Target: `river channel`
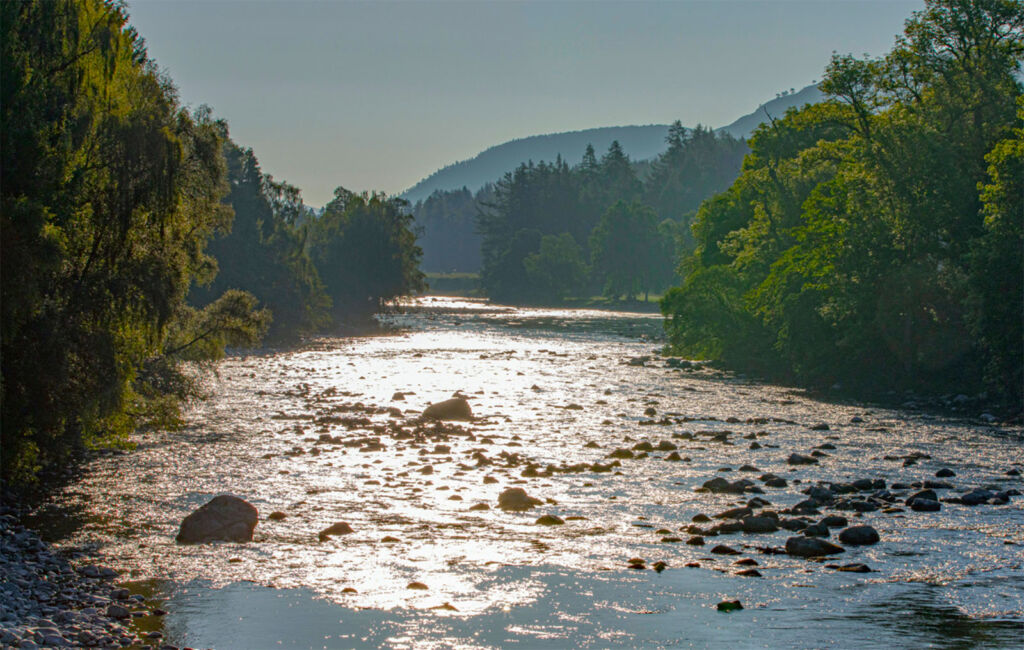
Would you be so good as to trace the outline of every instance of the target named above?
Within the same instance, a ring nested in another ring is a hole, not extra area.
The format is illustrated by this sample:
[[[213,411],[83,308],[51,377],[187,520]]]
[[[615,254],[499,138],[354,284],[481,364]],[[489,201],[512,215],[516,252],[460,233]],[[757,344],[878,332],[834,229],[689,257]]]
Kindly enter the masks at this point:
[[[139,435],[133,453],[100,455],[42,511],[46,534],[60,546],[97,549],[133,590],[164,604],[169,615],[138,621],[178,646],[229,648],[444,647],[1011,647],[1024,645],[1024,497],[971,507],[945,502],[939,512],[914,512],[901,501],[916,489],[893,489],[891,484],[932,481],[940,468],[952,470],[943,499],[980,487],[1024,491],[1022,430],[986,423],[968,409],[959,417],[814,398],[790,388],[752,382],[698,365],[671,369],[658,356],[635,366],[663,343],[658,315],[606,311],[509,308],[466,299],[424,297],[403,313],[382,317],[387,332],[375,336],[317,339],[294,349],[230,355],[207,380],[210,398],[189,408],[185,429]],[[878,529],[881,541],[821,562],[774,553],[794,532],[708,536],[705,547],[686,544],[693,517],[746,504],[755,494],[716,494],[696,489],[713,477],[753,480],[765,509],[784,510],[808,497],[801,492],[812,485],[881,478],[894,497],[890,507],[862,512],[820,509]],[[181,518],[219,493],[235,493],[259,507],[260,516],[253,543],[184,546],[173,542]],[[468,398],[476,419],[411,436],[421,409],[458,393]],[[545,503],[525,513],[497,509],[497,495],[508,487],[520,487]],[[319,540],[317,532],[336,522],[348,522],[354,533]],[[787,480],[787,488],[765,487],[758,477],[770,472]],[[787,456],[814,452],[817,465],[789,465]],[[759,577],[738,576],[740,559],[754,559]],[[718,612],[717,602],[740,599],[741,611]],[[867,564],[870,573],[837,571],[835,565]],[[609,454],[619,448],[635,455],[612,466]],[[731,545],[740,555],[712,555],[715,544]],[[535,520],[550,513],[565,523],[546,527]],[[630,569],[631,558],[644,558],[646,569]]]

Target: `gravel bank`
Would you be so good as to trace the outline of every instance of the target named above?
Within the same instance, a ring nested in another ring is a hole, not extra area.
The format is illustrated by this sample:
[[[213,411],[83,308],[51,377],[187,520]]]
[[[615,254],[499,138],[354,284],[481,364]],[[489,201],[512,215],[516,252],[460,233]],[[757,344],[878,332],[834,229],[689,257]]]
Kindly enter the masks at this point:
[[[58,551],[40,539],[35,532],[22,526],[11,496],[5,494],[0,511],[0,609],[0,648],[83,647],[114,648],[126,647],[175,648],[160,643],[159,631],[142,637],[128,625],[132,617],[164,615],[164,611],[147,607],[144,598],[116,585],[119,573],[111,568],[94,564],[72,563]]]

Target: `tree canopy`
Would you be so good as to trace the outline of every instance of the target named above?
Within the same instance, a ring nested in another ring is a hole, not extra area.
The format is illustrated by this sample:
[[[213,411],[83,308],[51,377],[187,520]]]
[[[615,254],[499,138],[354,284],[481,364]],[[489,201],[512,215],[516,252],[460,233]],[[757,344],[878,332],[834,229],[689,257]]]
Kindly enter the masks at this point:
[[[722,358],[767,372],[827,385],[838,380],[873,387],[920,386],[987,390],[1021,405],[1021,231],[1019,73],[1024,44],[1024,9],[1019,1],[929,0],[924,10],[913,15],[891,53],[874,60],[835,55],[821,85],[828,99],[762,126],[754,135],[741,175],[725,192],[701,204],[694,227],[695,252],[684,264],[685,281],[662,302],[671,339],[680,351]]]

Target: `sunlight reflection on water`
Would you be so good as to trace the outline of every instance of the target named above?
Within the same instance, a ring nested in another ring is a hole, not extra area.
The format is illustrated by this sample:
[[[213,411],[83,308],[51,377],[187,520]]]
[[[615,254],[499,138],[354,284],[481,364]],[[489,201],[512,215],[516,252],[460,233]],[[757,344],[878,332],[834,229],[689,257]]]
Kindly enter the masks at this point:
[[[705,548],[660,542],[666,529],[676,536],[697,512],[712,514],[746,499],[693,491],[712,476],[753,478],[771,470],[795,484],[760,495],[780,509],[804,499],[793,479],[843,481],[868,476],[908,482],[931,478],[939,467],[954,467],[958,489],[991,483],[1021,487],[1003,473],[1023,460],[1018,429],[1007,438],[970,423],[923,414],[817,401],[783,387],[759,385],[700,369],[689,372],[625,364],[626,359],[654,353],[662,323],[657,315],[575,310],[512,309],[470,300],[428,297],[404,314],[388,315],[389,335],[317,340],[295,350],[234,356],[223,361],[210,384],[212,398],[192,408],[185,431],[140,436],[136,453],[100,459],[57,503],[87,521],[62,543],[97,544],[136,581],[157,580],[174,607],[166,625],[172,637],[199,645],[246,647],[237,637],[219,637],[209,602],[256,620],[267,599],[285,599],[298,612],[323,608],[334,619],[354,616],[374,628],[363,636],[334,636],[325,646],[365,645],[470,647],[517,644],[533,645],[688,645],[712,638],[757,646],[765,643],[755,626],[773,620],[775,638],[797,641],[802,630],[824,646],[829,637],[805,632],[807,619],[822,616],[815,603],[855,630],[874,603],[927,588],[931,612],[948,621],[968,617],[1009,621],[1012,636],[1024,618],[1024,587],[1021,577],[1022,500],[975,508],[945,505],[940,513],[865,514],[862,519],[881,532],[880,545],[849,549],[841,561],[868,563],[876,574],[836,574],[813,562],[744,550],[758,561],[762,579],[735,577],[732,556],[710,556]],[[222,491],[239,494],[259,507],[261,519],[252,544],[176,545],[172,540],[182,516]],[[643,441],[672,441],[691,462],[665,462],[665,451],[622,463],[616,472],[520,477],[528,461],[543,467],[602,462],[611,450]],[[466,396],[479,419],[445,435],[416,439],[405,437],[418,410],[458,392]],[[495,508],[498,492],[516,484],[547,503],[530,513],[506,513]],[[749,600],[760,614],[720,624],[706,608],[719,596]],[[826,440],[835,446],[818,466],[791,468],[784,461],[791,451],[806,453]],[[341,634],[314,623],[305,637],[305,612],[279,635],[282,640]],[[784,533],[724,537],[720,543],[780,546]],[[624,569],[630,557],[668,562],[663,575]],[[319,542],[316,532],[337,521],[349,522],[355,533]],[[882,458],[917,451],[934,456],[909,468]],[[567,524],[548,527],[534,524],[540,514],[558,514]],[[732,431],[727,443],[709,442],[700,432]],[[696,633],[664,619],[674,615],[704,627]],[[1014,638],[995,625],[992,640]],[[736,471],[744,462],[757,466],[758,474]],[[280,522],[265,519],[275,509],[287,514]],[[870,616],[883,619],[896,613],[873,609]],[[809,430],[817,422],[829,422],[829,431]],[[407,589],[410,582],[425,583],[425,592]],[[198,579],[206,586],[175,592]],[[681,569],[686,562],[701,562],[703,569]],[[764,446],[749,450],[750,434]],[[667,425],[649,424],[668,415]]]

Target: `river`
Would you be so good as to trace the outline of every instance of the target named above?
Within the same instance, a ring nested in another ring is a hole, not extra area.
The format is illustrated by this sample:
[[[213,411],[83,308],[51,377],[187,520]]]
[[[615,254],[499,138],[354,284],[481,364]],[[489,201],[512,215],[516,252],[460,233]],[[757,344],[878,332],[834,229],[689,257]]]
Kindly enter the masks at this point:
[[[210,398],[189,408],[185,429],[139,435],[135,452],[100,455],[37,516],[48,537],[64,548],[95,548],[137,592],[165,605],[170,615],[138,619],[140,627],[162,631],[165,643],[215,648],[404,647],[827,647],[1014,646],[1024,639],[1024,498],[973,507],[944,503],[940,512],[913,512],[908,508],[838,513],[879,530],[881,543],[847,549],[837,562],[867,564],[871,573],[840,572],[819,562],[758,550],[783,546],[790,532],[709,536],[705,547],[684,544],[693,515],[718,513],[752,497],[696,491],[708,478],[748,478],[763,488],[764,509],[782,510],[802,500],[807,485],[867,478],[912,484],[951,468],[949,497],[979,486],[1020,490],[1024,451],[1020,429],[961,418],[811,398],[799,390],[751,382],[703,367],[669,368],[655,356],[644,366],[625,363],[660,347],[661,319],[655,315],[605,311],[510,308],[457,298],[424,297],[403,313],[382,317],[388,331],[375,336],[318,339],[295,349],[229,356],[208,379]],[[185,546],[173,542],[181,518],[218,493],[241,495],[261,510],[253,543]],[[459,392],[468,398],[477,420],[438,431],[426,441],[407,436],[420,409]],[[608,453],[648,440],[656,449],[605,471],[544,472],[545,468],[609,462]],[[496,507],[498,493],[514,485],[545,502],[530,512],[504,512]],[[355,532],[320,541],[316,532],[341,520]],[[786,457],[818,448],[818,464],[790,466]],[[757,478],[769,471],[788,480],[785,488],[765,488]],[[629,569],[630,558],[666,563],[663,571]],[[738,576],[740,558],[754,559],[761,577]],[[714,607],[722,600],[740,599],[744,610],[724,614]],[[740,556],[710,554],[718,542],[738,549]],[[564,525],[537,525],[545,513],[561,517]],[[667,462],[671,445],[684,460]]]

